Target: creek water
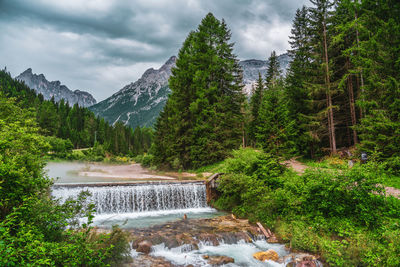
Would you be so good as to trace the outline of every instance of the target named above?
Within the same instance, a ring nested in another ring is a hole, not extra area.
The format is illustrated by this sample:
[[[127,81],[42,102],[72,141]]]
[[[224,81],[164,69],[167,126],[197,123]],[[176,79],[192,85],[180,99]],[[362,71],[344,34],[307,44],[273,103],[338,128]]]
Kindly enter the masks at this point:
[[[192,250],[185,245],[170,249],[166,248],[164,244],[161,244],[154,247],[151,255],[158,257],[162,257],[177,265],[184,266],[190,265],[197,266],[211,266],[206,259],[202,258],[206,255],[211,256],[220,256],[221,255],[231,257],[234,259],[234,263],[227,264],[226,266],[252,266],[256,267],[260,266],[285,266],[285,263],[279,263],[272,261],[261,262],[253,258],[253,254],[261,250],[266,251],[264,250],[272,249],[278,253],[281,258],[289,253],[285,250],[284,245],[278,244],[270,244],[263,240],[259,240],[249,243],[247,243],[242,240],[234,244],[222,244],[215,246],[202,242],[199,245],[199,249],[195,250]]]
[[[184,214],[189,219],[213,218],[224,214],[208,206],[206,200],[206,190],[204,182],[193,181],[189,182],[170,181],[171,177],[156,177],[139,166],[90,164],[82,163],[67,162],[63,163],[49,163],[46,168],[50,178],[59,178],[52,189],[52,195],[62,201],[77,197],[81,191],[88,191],[90,195],[87,200],[95,205],[96,212],[94,219],[94,225],[104,228],[109,228],[117,223],[121,228],[134,229],[147,229],[151,227],[177,221],[182,221]],[[221,241],[217,247],[205,242],[200,242],[196,249],[188,249],[187,245],[169,248],[163,243],[153,246],[150,256],[161,257],[178,266],[209,266],[203,255],[219,255],[231,257],[235,260],[235,264],[231,263],[225,266],[285,266],[285,263],[281,264],[271,261],[261,262],[254,259],[252,253],[272,248],[282,257],[288,253],[281,244],[270,244],[263,240],[259,240],[247,243],[243,239],[228,244]],[[141,257],[136,251],[132,250],[132,257]]]

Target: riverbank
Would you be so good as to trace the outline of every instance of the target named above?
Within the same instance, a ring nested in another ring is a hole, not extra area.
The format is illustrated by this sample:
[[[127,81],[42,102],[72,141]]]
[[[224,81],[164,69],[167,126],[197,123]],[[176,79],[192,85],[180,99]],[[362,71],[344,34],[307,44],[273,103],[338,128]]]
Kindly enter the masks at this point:
[[[52,178],[57,178],[56,183],[97,183],[128,182],[156,180],[176,180],[176,178],[168,175],[161,175],[154,171],[149,170],[136,163],[126,164],[112,164],[93,162],[67,161],[59,161],[55,162],[48,162],[45,168],[48,172],[48,176]]]

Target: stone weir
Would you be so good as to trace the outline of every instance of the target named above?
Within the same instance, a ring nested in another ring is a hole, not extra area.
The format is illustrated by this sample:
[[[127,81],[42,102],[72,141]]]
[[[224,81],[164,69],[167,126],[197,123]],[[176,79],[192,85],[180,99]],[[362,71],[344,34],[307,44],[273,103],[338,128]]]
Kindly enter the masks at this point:
[[[95,205],[96,214],[114,214],[143,212],[203,208],[207,207],[206,186],[204,182],[200,181],[176,181],[158,182],[115,183],[79,184],[54,184],[52,191],[52,195],[64,201],[70,197],[77,197],[81,191],[88,191],[90,195],[87,200]]]

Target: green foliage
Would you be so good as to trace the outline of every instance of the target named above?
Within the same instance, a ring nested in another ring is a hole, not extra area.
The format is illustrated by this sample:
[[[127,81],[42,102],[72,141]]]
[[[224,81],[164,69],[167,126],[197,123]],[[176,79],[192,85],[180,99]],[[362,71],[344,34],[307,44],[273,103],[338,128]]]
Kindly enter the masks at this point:
[[[261,73],[259,73],[259,76],[256,84],[254,88],[250,99],[251,119],[249,127],[249,140],[252,145],[255,145],[257,128],[262,122],[259,117],[259,113],[263,98],[264,89],[264,82],[262,78]]]
[[[251,116],[249,131],[250,144],[261,147],[266,151],[282,155],[288,156],[295,153],[295,145],[293,140],[296,133],[296,130],[294,126],[295,122],[290,116],[288,102],[285,96],[282,78],[281,77],[279,62],[274,50],[268,60],[269,64],[265,80],[266,84],[264,89],[264,84],[260,74],[250,102]]]
[[[259,114],[259,125],[257,125],[255,134],[257,142],[265,151],[286,156],[289,156],[295,153],[294,148],[294,140],[296,132],[294,127],[295,121],[290,119],[289,110],[284,95],[282,84],[269,85],[269,89],[265,91]]]
[[[202,21],[197,30],[189,34],[178,54],[176,65],[169,80],[169,85],[172,91],[164,109],[160,114],[156,124],[155,149],[155,163],[169,167],[187,169],[213,163],[224,159],[232,149],[239,147],[243,133],[243,115],[241,110],[244,99],[241,82],[241,71],[236,57],[233,53],[233,44],[229,43],[230,33],[224,21],[217,20],[210,12]]]
[[[66,158],[68,154],[72,153],[73,145],[70,140],[61,139],[54,136],[46,136],[45,140],[49,143],[50,147],[49,151],[53,157],[60,158]]]
[[[122,232],[119,228],[114,228],[112,232],[108,234],[98,234],[89,227],[85,226],[82,229],[75,225],[75,228],[64,229],[68,225],[72,225],[70,219],[87,212],[85,212],[79,201],[69,201],[62,205],[57,204],[54,200],[48,199],[35,199],[33,198],[25,200],[23,205],[16,209],[5,218],[0,224],[0,266],[40,266],[44,265],[57,266],[107,266],[111,264],[117,264],[127,259],[129,251],[129,247],[126,234]],[[92,216],[90,211],[86,216]]]
[[[362,151],[377,154],[376,160],[386,165],[388,170],[399,173],[399,128],[400,75],[398,71],[399,64],[400,30],[400,5],[398,1],[357,1],[343,0],[339,1],[321,0],[312,0],[311,5],[297,10],[293,24],[290,39],[291,50],[288,50],[291,60],[283,88],[285,93],[277,98],[287,100],[288,112],[289,121],[295,121],[293,128],[296,137],[289,146],[295,149],[297,154],[307,157],[316,158],[333,151],[334,141],[337,147],[347,147],[356,146]],[[267,118],[261,121],[268,123],[271,118]]]
[[[150,154],[142,154],[144,155],[139,155],[136,157],[134,158],[135,162],[141,163],[142,166],[146,167],[150,167],[154,165],[154,155]]]
[[[82,194],[75,200],[71,199],[62,204],[52,198],[49,193],[52,181],[45,177],[43,172],[44,162],[43,156],[50,150],[53,152],[62,153],[71,148],[70,143],[57,138],[48,138],[40,135],[40,129],[35,120],[35,114],[16,105],[13,99],[6,99],[0,93],[0,266],[104,266],[112,264],[117,264],[127,257],[129,250],[126,236],[119,229],[115,229],[109,234],[96,234],[89,225],[93,218],[93,205],[85,202],[86,194]],[[88,223],[79,226],[78,222],[79,218],[87,218]]]
[[[371,112],[371,114],[362,119],[362,124],[358,127],[362,141],[360,149],[375,155],[375,160],[383,161],[387,168],[389,170],[400,175],[400,120],[396,119],[392,121],[390,114],[383,110],[376,110]]]
[[[285,169],[279,162],[278,158],[270,154],[265,153],[249,148],[241,149],[232,151],[232,156],[224,161],[223,166],[220,171],[224,173],[237,174],[243,174],[249,176],[253,176],[257,179],[263,181],[268,184],[272,182],[273,179],[282,175]]]
[[[310,169],[301,176],[281,169],[273,157],[256,151],[244,150],[235,152],[235,157],[226,161],[225,171],[229,174],[222,176],[219,185],[220,196],[214,206],[232,211],[238,215],[247,217],[254,221],[262,221],[272,228],[285,240],[291,240],[292,247],[320,254],[329,264],[349,266],[395,266],[400,263],[397,257],[400,247],[398,240],[400,217],[400,200],[384,196],[384,188],[380,184],[384,175],[378,167],[373,163],[362,165],[356,165],[351,169],[342,169],[337,171],[333,169]]]
[[[49,147],[44,138],[38,134],[38,128],[32,112],[26,112],[16,106],[13,100],[7,100],[0,93],[0,192],[0,218],[4,218],[13,208],[20,205],[26,196],[33,196],[39,193],[44,193],[47,187],[50,183],[49,179],[44,178],[42,169],[44,164],[41,158]]]

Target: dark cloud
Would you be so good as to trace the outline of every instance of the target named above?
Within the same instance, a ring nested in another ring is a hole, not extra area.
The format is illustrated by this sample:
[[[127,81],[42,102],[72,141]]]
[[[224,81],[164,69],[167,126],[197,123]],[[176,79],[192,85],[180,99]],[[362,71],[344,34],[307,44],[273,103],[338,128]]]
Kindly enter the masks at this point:
[[[44,0],[31,1],[27,0],[0,0],[0,65],[6,65],[13,75],[17,75],[28,67],[32,67],[34,72],[43,73],[51,80],[59,79],[72,89],[88,90],[99,100],[109,96],[128,82],[136,80],[149,67],[157,68],[172,55],[176,53],[190,30],[194,30],[205,15],[212,11],[216,17],[225,19],[232,32],[232,39],[235,43],[235,51],[239,58],[266,58],[273,49],[282,54],[288,47],[288,36],[295,10],[308,1],[304,0],[217,0],[137,0],[133,1],[101,0],[66,0],[62,1]]]

